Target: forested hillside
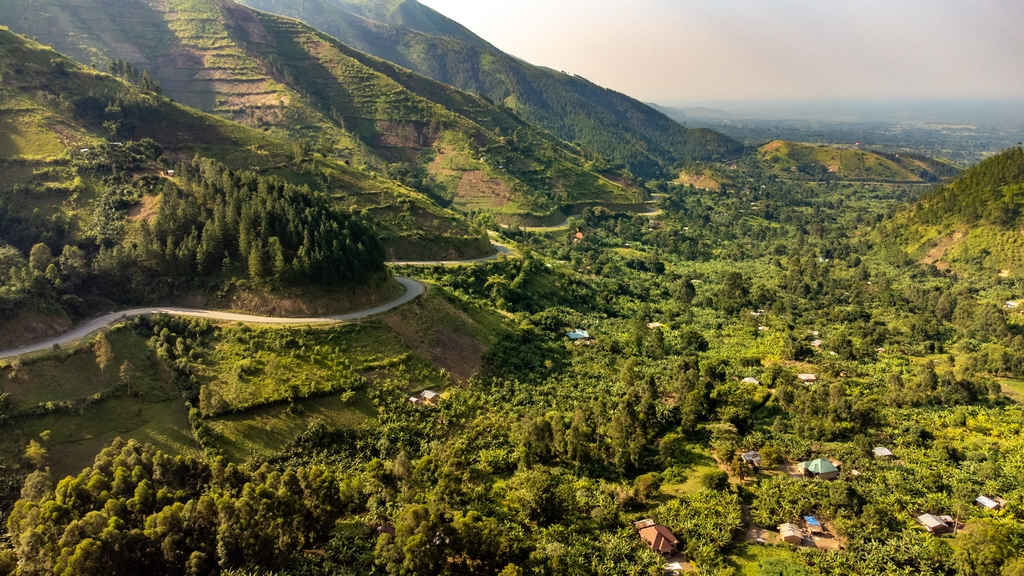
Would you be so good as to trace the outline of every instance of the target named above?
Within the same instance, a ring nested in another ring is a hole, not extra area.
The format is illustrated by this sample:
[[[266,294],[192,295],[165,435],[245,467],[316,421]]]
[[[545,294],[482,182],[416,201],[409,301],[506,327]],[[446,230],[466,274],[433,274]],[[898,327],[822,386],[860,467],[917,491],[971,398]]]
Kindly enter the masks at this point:
[[[880,232],[887,243],[908,252],[913,259],[945,269],[950,268],[960,273],[1011,276],[1024,275],[1024,243],[1021,236],[1021,211],[1024,204],[1024,151],[1015,146],[967,170],[961,176],[923,196],[920,200],[900,214]]]
[[[710,130],[685,128],[658,111],[630,97],[596,85],[583,78],[532,65],[496,49],[450,20],[415,1],[335,2],[331,0],[243,0],[248,6],[299,19],[356,48],[401,65],[434,79],[474,93],[484,94],[491,100],[508,106],[526,120],[550,131],[557,136],[608,157],[647,179],[663,177],[663,169],[688,161],[705,160],[738,155],[741,150],[739,143]]]
[[[92,344],[0,366],[0,389],[10,394],[1,449],[12,465],[5,469],[11,545],[0,556],[23,573],[114,574],[152,573],[409,574],[663,574],[665,563],[638,535],[632,523],[650,518],[675,534],[678,554],[670,557],[708,574],[886,575],[895,574],[1013,574],[1024,562],[1019,546],[1024,448],[1020,435],[1024,342],[1020,312],[1002,304],[1021,295],[1015,278],[959,276],[897,257],[876,233],[915,195],[910,186],[780,179],[750,156],[740,161],[732,177],[750,187],[707,190],[667,183],[658,214],[634,215],[590,208],[566,228],[540,232],[494,227],[516,251],[512,256],[467,267],[405,267],[400,271],[434,285],[425,299],[364,324],[329,327],[255,327],[161,317],[130,321]],[[78,430],[101,430],[96,420],[119,406],[122,418],[183,402],[187,425],[156,417],[95,442]],[[226,173],[203,162],[183,169],[195,193]],[[97,365],[107,347],[138,368],[107,379]],[[813,462],[835,469],[836,479],[816,478],[799,466]],[[783,542],[779,527],[788,522],[804,533],[798,544]],[[930,534],[917,519],[927,513],[951,532]],[[76,367],[89,379],[42,385]],[[1002,182],[966,174],[960,182]],[[572,341],[567,334],[586,329],[590,338]],[[982,495],[1002,509],[990,509],[976,502]],[[162,384],[176,391],[155,399]]]
[[[512,111],[353,50],[299,22],[245,8],[227,0],[177,0],[152,4],[137,0],[101,0],[86,6],[45,0],[38,3],[5,2],[0,2],[0,22],[51,44],[81,61],[106,69],[110,62],[122,61],[152,76],[170,98],[296,143],[302,154],[314,153],[385,174],[425,193],[441,205],[493,210],[516,216],[546,216],[579,202],[596,201],[624,203],[639,202],[642,195],[634,186],[623,186],[597,172],[628,183],[631,177],[614,174],[601,158],[584,159],[582,151],[532,127]]]

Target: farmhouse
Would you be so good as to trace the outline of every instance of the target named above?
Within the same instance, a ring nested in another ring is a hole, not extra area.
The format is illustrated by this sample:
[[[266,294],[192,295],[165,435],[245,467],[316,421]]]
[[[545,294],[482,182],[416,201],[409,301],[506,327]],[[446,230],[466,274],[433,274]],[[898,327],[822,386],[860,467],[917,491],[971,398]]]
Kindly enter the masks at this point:
[[[947,524],[946,517],[937,516],[930,514],[924,514],[917,517],[917,521],[929,532],[933,534],[943,534],[952,532],[952,518]]]
[[[884,447],[876,447],[872,449],[875,457],[885,459],[892,458],[894,455],[888,448]]]
[[[744,462],[745,463],[753,468],[758,468],[761,463],[761,455],[756,451],[750,451],[741,455],[741,457]]]
[[[838,478],[839,474],[839,470],[832,462],[825,458],[819,458],[814,460],[799,463],[798,467],[802,472],[805,477],[827,480]]]
[[[997,511],[1002,510],[1007,504],[1006,500],[996,497],[979,496],[976,500],[976,503],[987,509]]]
[[[641,538],[645,540],[653,551],[667,557],[674,554],[678,545],[678,540],[675,536],[667,527],[657,524],[652,519],[646,519],[637,522],[634,524]]]
[[[803,540],[803,534],[800,528],[793,524],[789,523],[784,523],[786,524],[779,525],[778,528],[781,537],[784,542],[797,545],[801,544]]]

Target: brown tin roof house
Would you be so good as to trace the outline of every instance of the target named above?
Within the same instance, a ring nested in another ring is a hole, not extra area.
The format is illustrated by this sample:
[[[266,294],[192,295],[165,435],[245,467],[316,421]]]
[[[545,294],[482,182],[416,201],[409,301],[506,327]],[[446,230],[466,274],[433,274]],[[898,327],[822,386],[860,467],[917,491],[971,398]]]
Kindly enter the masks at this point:
[[[677,552],[678,540],[672,532],[665,526],[654,523],[653,520],[647,519],[635,523],[635,526],[641,538],[645,540],[653,551],[667,557]]]

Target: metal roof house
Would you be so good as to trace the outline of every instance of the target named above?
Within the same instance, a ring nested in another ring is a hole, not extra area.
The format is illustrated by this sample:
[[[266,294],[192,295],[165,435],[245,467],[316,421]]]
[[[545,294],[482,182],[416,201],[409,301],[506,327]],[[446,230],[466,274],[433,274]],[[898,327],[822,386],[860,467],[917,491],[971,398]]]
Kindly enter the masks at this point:
[[[933,534],[943,534],[952,532],[952,527],[949,523],[945,522],[943,518],[930,514],[924,514],[917,517],[917,521],[929,532]]]
[[[838,478],[839,474],[839,470],[832,462],[825,458],[819,458],[814,460],[799,463],[798,468],[802,471],[805,476],[827,480]]]
[[[877,458],[892,458],[894,455],[888,448],[884,447],[876,447],[872,449],[874,454]]]
[[[803,540],[803,533],[801,529],[792,523],[784,523],[786,524],[779,525],[778,528],[781,537],[784,542],[797,545],[801,544]]]
[[[645,540],[653,551],[667,557],[677,552],[678,540],[672,532],[665,526],[654,523],[654,521],[649,519],[645,519],[634,524],[641,538]]]
[[[585,340],[590,339],[589,333],[585,330],[577,329],[572,330],[567,333],[569,340]]]
[[[816,374],[798,374],[797,377],[801,382],[806,383],[812,383],[817,382],[818,378]]]
[[[994,511],[1002,510],[1007,504],[1006,500],[996,497],[979,496],[976,500],[976,503],[985,508],[991,510],[996,510]]]
[[[741,455],[742,460],[747,464],[753,467],[759,467],[762,459],[760,454],[756,451],[749,451]]]

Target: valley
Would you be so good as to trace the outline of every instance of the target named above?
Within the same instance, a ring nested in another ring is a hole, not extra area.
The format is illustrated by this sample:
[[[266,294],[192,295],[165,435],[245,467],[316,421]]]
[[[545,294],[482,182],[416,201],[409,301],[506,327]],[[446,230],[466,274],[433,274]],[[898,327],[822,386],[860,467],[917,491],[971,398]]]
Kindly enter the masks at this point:
[[[1024,233],[1024,151],[963,133],[899,132],[878,124],[829,124],[824,133],[785,121],[727,118],[691,124],[717,110],[655,107],[581,78],[520,60],[416,0],[33,0],[0,0],[0,520],[0,575],[600,575],[835,576],[910,574],[1005,576],[1024,573]]]

